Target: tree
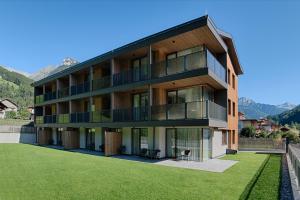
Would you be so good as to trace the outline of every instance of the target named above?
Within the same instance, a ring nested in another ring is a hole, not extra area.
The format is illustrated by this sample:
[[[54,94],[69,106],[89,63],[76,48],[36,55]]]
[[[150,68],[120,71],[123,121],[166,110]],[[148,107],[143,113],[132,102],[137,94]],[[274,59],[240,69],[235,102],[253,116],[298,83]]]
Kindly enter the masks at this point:
[[[256,132],[255,127],[251,126],[247,127],[242,128],[242,129],[240,133],[241,136],[244,137],[254,137]]]

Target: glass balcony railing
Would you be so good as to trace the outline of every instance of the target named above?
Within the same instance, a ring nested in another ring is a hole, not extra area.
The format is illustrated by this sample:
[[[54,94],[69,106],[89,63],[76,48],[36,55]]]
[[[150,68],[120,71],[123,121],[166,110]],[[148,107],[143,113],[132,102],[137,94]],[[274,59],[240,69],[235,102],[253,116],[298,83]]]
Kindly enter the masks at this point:
[[[84,83],[72,86],[71,87],[71,95],[75,95],[87,92],[91,91],[90,90],[90,83],[91,82],[88,81],[84,82]]]
[[[226,82],[226,70],[221,64],[213,55],[209,50],[206,50],[207,54],[206,57],[207,55],[207,66],[217,77],[221,79],[221,80]]]
[[[71,117],[70,120],[71,123],[86,123],[90,122],[90,113],[88,112],[80,112],[76,113],[71,113],[70,116]]]
[[[92,120],[90,121],[95,122],[110,122],[112,121],[111,114],[111,110],[107,109],[103,109],[105,110],[95,111],[93,111],[91,117],[92,115]]]
[[[122,122],[123,121],[143,121],[148,120],[148,107],[136,107],[136,108],[118,109],[113,110],[113,120],[116,121]]]
[[[45,116],[44,117],[44,123],[48,124],[49,123],[56,123],[56,115],[47,115]]]
[[[57,98],[56,91],[52,92],[49,92],[44,94],[44,101],[47,101],[52,100]]]
[[[150,78],[149,70],[149,66],[147,65],[141,67],[137,69],[132,69],[123,71],[119,73],[114,74],[113,77],[113,84],[114,86],[126,84],[142,81],[149,80]]]
[[[58,92],[58,98],[63,98],[69,96],[69,87],[64,87],[66,88],[59,89]]]
[[[152,67],[152,78],[158,78],[189,71],[202,68],[209,68],[217,77],[226,82],[226,71],[225,69],[219,62],[210,52],[209,50],[206,50],[202,51],[189,54],[157,63],[153,64]]]
[[[70,123],[70,119],[69,114],[60,114],[58,115],[57,116],[57,122],[60,123]]]
[[[35,122],[37,123],[35,124],[43,124],[44,122],[44,117],[42,116],[36,116]]]
[[[44,101],[44,95],[39,95],[35,97],[35,103],[37,104],[45,102]]]
[[[98,79],[93,80],[92,86],[93,88],[91,89],[96,90],[106,88],[111,86],[111,76],[105,76],[107,77],[103,77]]]
[[[178,104],[174,104],[158,105],[152,106],[151,111],[151,116],[152,120],[169,120],[190,119],[206,119],[211,118],[220,120],[225,121],[227,120],[227,113],[226,108],[219,105],[213,102],[209,101],[197,101],[195,102],[190,102]]]

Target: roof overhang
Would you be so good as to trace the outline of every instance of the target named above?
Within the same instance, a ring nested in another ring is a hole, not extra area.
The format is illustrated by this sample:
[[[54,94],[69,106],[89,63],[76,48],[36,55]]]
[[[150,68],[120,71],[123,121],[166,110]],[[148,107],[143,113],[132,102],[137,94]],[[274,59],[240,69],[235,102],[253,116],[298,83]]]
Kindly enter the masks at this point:
[[[218,32],[222,37],[228,47],[228,53],[232,62],[234,68],[237,75],[241,75],[245,72],[240,64],[237,52],[235,46],[233,38],[230,34],[225,32],[218,29]]]
[[[206,15],[201,17],[187,22],[165,30],[149,36],[128,44],[98,56],[83,62],[82,62],[64,70],[51,75],[33,83],[32,86],[37,86],[56,79],[62,77],[80,70],[88,66],[91,66],[107,60],[113,58],[126,52],[141,48],[146,47],[159,41],[165,40],[165,39],[191,31],[196,29],[205,27],[205,28],[209,29],[210,34],[212,39],[216,40],[220,48],[226,53],[228,48],[226,42],[220,35],[218,30],[211,19]]]

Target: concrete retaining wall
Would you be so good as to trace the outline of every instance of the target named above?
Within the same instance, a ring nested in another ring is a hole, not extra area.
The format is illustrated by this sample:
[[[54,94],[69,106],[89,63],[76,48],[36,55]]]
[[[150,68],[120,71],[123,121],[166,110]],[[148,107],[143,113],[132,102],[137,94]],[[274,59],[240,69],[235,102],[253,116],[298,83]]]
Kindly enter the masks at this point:
[[[36,143],[36,134],[34,133],[12,133],[8,132],[10,133],[0,133],[0,143],[25,143],[32,144]]]

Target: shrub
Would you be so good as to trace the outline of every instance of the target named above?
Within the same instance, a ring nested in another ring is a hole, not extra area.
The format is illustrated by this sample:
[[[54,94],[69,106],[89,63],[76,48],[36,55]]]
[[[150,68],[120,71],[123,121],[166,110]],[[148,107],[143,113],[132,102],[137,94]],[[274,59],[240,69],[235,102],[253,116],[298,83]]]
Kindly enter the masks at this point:
[[[8,119],[14,119],[18,116],[17,115],[15,111],[9,111],[5,112],[5,118]]]
[[[254,137],[256,133],[256,131],[254,127],[253,126],[249,126],[249,127],[242,128],[241,132],[240,133],[241,136],[244,137]]]

